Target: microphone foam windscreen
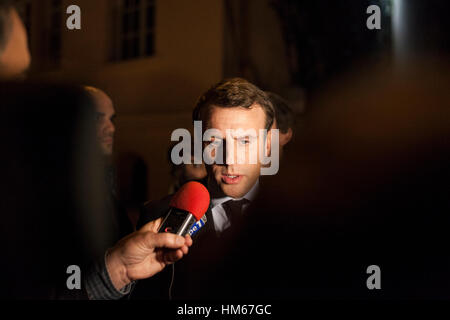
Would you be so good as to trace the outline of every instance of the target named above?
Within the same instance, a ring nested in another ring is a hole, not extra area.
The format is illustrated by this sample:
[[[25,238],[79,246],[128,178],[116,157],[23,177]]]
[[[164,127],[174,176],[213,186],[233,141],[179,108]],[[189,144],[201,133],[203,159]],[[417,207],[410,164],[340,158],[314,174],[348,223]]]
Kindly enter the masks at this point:
[[[198,182],[192,181],[183,185],[172,198],[168,206],[175,208],[183,210],[191,213],[197,219],[195,220],[200,220],[208,209],[210,201],[210,196],[208,191],[204,185]]]

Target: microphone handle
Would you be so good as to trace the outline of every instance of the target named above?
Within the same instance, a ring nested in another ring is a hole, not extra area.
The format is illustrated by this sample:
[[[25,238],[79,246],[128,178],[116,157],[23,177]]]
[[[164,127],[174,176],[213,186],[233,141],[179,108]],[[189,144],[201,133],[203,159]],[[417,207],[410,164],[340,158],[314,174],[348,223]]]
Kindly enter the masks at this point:
[[[167,232],[173,233],[181,236],[185,236],[189,231],[196,221],[195,217],[191,213],[175,208],[170,208],[159,229],[158,232],[162,233]]]
[[[201,220],[196,221],[190,229],[189,231],[189,235],[192,237],[205,225],[207,221],[206,214],[200,219]]]

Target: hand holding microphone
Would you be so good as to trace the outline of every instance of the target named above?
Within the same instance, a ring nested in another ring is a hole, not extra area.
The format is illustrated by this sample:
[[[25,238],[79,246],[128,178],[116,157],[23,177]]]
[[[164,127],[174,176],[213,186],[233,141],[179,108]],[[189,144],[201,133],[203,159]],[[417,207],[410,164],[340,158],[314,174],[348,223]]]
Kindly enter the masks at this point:
[[[156,232],[161,224],[161,218],[147,224],[137,231],[119,241],[112,249],[108,250],[106,257],[106,264],[109,276],[114,286],[118,291],[134,280],[144,279],[152,276],[163,270],[166,265],[173,263],[180,259],[188,253],[188,249],[192,244],[192,240],[189,235],[183,237],[173,234]]]
[[[203,185],[197,182],[189,182],[183,185],[180,189],[171,199],[168,212],[164,219],[161,218],[148,223],[139,230],[122,239],[111,249],[106,254],[106,264],[109,276],[115,288],[119,290],[135,280],[148,278],[163,270],[166,265],[171,264],[179,260],[188,253],[188,248],[193,244],[190,236],[197,232],[206,222],[205,213],[209,206],[210,198],[209,193]]]

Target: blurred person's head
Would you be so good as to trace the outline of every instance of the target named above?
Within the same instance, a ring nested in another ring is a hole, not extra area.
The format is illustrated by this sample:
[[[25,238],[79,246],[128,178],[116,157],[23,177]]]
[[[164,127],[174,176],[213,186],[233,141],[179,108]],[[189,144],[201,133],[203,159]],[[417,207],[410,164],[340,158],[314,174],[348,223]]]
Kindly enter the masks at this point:
[[[295,115],[292,109],[289,105],[288,102],[278,95],[274,93],[270,92],[266,92],[274,108],[275,114],[275,119],[273,124],[272,129],[279,129],[279,145],[281,149],[292,139],[293,133],[293,128],[295,125]]]
[[[257,181],[260,175],[261,163],[258,155],[255,163],[250,162],[250,151],[254,146],[258,147],[260,143],[264,143],[264,150],[267,154],[270,149],[270,132],[265,140],[259,133],[260,128],[270,131],[274,120],[274,111],[270,100],[264,92],[246,80],[239,78],[234,78],[221,81],[203,94],[196,106],[193,113],[193,121],[202,121],[203,130],[216,129],[219,137],[212,137],[205,145],[221,143],[224,151],[223,155],[224,159],[220,159],[212,164],[206,166],[209,178],[210,191],[216,196],[229,196],[233,198],[240,198],[246,195]],[[246,161],[240,163],[236,157],[244,155]],[[227,130],[235,130],[233,135],[227,136]],[[242,129],[245,134],[236,133],[237,129]],[[255,136],[244,132],[254,131]]]
[[[174,181],[173,180],[174,186],[173,184],[174,189],[171,191],[176,191],[180,187],[187,182],[192,181],[201,181],[207,176],[207,172],[204,163],[196,164],[194,162],[194,156],[195,155],[191,154],[191,163],[182,163],[178,165],[174,164],[171,158],[172,151],[176,144],[174,144],[169,147],[168,152],[168,158],[171,169],[170,168],[170,173]],[[193,141],[191,143],[191,151],[194,147]]]
[[[207,176],[207,172],[204,163],[198,164],[193,163],[194,161],[194,157],[192,157],[191,164],[185,164],[183,170],[183,176],[186,182],[187,181],[196,180],[201,180]]]
[[[0,78],[6,79],[21,76],[29,67],[31,60],[30,53],[28,47],[28,40],[25,28],[16,10],[13,5],[13,1],[9,0],[0,0]]]
[[[115,129],[114,120],[116,115],[112,100],[106,93],[99,89],[94,87],[86,86],[85,89],[90,95],[93,99],[96,111],[97,129],[97,139],[99,143],[102,153],[106,156],[111,156],[113,152],[114,137]]]

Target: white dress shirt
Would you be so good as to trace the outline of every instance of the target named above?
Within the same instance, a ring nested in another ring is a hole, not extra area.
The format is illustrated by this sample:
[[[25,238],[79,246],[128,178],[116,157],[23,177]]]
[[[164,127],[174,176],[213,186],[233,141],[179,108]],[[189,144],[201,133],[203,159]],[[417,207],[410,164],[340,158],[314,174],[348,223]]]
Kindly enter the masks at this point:
[[[211,199],[211,203],[212,209],[211,208],[214,224],[215,231],[219,233],[225,230],[230,226],[230,222],[222,205],[224,203],[230,200],[240,200],[245,198],[250,201],[253,201],[257,194],[259,186],[259,179],[247,194],[240,198],[225,197],[219,198],[215,198]],[[243,211],[250,205],[249,204],[243,205]]]

